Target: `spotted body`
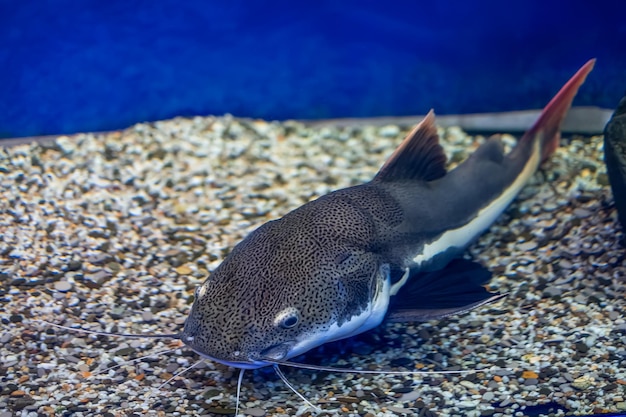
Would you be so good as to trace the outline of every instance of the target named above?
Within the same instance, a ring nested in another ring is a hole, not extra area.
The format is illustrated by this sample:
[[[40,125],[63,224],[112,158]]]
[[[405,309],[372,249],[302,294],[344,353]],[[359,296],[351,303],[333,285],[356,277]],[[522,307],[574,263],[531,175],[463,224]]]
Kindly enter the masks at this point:
[[[237,245],[225,260],[197,290],[194,303],[180,339],[204,357],[242,369],[256,368],[292,358],[326,342],[352,336],[378,326],[386,317],[391,320],[422,320],[440,317],[469,309],[499,297],[482,291],[474,298],[464,280],[448,280],[444,274],[436,282],[440,298],[460,300],[454,305],[428,303],[430,282],[424,283],[418,272],[442,268],[494,222],[540,165],[558,146],[560,125],[578,89],[594,65],[590,60],[572,78],[546,107],[538,120],[509,154],[505,154],[498,138],[491,138],[464,162],[447,174],[445,167],[446,158],[439,143],[432,112],[413,130],[370,182],[330,193],[300,207],[280,218],[262,225]]]

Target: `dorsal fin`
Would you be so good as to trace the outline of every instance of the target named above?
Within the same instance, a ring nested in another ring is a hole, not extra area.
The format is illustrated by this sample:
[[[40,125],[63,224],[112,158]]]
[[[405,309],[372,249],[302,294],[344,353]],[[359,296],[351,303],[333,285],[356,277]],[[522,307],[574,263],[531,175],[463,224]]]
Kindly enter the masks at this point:
[[[375,181],[415,180],[432,181],[442,177],[446,174],[445,164],[447,159],[441,146],[434,121],[434,111],[430,110],[423,120],[411,131],[378,172],[374,179]]]

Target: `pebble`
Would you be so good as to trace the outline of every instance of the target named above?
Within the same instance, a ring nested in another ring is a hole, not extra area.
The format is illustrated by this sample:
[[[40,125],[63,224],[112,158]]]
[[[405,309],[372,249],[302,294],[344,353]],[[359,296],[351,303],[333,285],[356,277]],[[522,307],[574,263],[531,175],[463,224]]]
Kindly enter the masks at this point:
[[[387,406],[386,408],[390,411],[394,413],[407,414],[412,414],[414,410],[401,407],[393,406]]]
[[[575,344],[575,348],[577,352],[582,353],[586,353],[589,351],[589,347],[586,343],[582,342],[578,342]]]
[[[468,389],[476,389],[476,384],[473,383],[473,382],[465,380],[463,380],[459,382],[460,385]]]
[[[486,391],[482,396],[482,401],[485,402],[490,402],[495,399],[495,394],[491,391]]]
[[[378,132],[381,136],[386,137],[395,137],[399,135],[400,134],[400,130],[398,126],[396,125],[388,125],[380,128],[379,132]]]
[[[66,292],[71,290],[72,286],[73,285],[69,282],[65,281],[56,281],[54,285],[56,290],[62,292]]]
[[[193,271],[189,266],[183,265],[177,268],[176,269],[177,274],[182,275],[188,275],[192,273]]]
[[[554,286],[548,286],[550,287],[546,287],[543,291],[543,295],[546,297],[557,297],[562,295],[564,291],[564,289],[560,287]]]
[[[476,407],[478,405],[478,401],[463,400],[456,403],[456,405],[460,408],[472,409]]]
[[[592,377],[588,376],[582,376],[580,377],[575,379],[571,384],[573,387],[579,390],[585,390],[589,388],[594,385],[594,380]]]
[[[529,242],[525,242],[518,244],[518,250],[525,252],[533,251],[534,250],[538,247],[537,242],[533,241],[527,241]]]
[[[97,289],[99,288],[112,277],[111,273],[103,269],[96,272],[87,274],[84,275],[83,281],[86,286],[93,289]]]
[[[422,395],[422,391],[420,390],[415,390],[410,392],[402,394],[402,395],[399,399],[399,401],[405,403],[405,402],[409,402],[417,400]],[[362,398],[363,396],[363,391],[361,391],[363,390],[357,391],[356,396],[358,398]],[[358,394],[361,393],[361,395]]]

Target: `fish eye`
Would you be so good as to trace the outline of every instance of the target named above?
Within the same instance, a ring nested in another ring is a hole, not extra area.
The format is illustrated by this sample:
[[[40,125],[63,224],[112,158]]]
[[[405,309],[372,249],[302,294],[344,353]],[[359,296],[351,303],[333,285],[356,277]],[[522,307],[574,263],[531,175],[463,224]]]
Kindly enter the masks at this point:
[[[286,317],[281,324],[283,328],[291,328],[295,326],[298,322],[299,320],[297,316],[293,315],[292,316]]]
[[[299,323],[300,317],[299,311],[293,307],[289,307],[285,309],[278,313],[274,321],[274,326],[279,326],[283,328],[288,329],[295,327]]]

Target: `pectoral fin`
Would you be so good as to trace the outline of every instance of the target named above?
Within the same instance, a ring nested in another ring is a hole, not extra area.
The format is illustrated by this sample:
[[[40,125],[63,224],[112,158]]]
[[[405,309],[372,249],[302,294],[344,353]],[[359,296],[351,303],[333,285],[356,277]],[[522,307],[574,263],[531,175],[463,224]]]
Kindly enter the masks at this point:
[[[427,321],[465,312],[477,307],[503,298],[507,294],[495,294],[488,291],[483,285],[489,282],[491,274],[488,270],[478,263],[464,259],[455,259],[444,269],[428,273],[424,273],[410,279],[397,295],[391,299],[386,319],[393,322],[418,321]]]

